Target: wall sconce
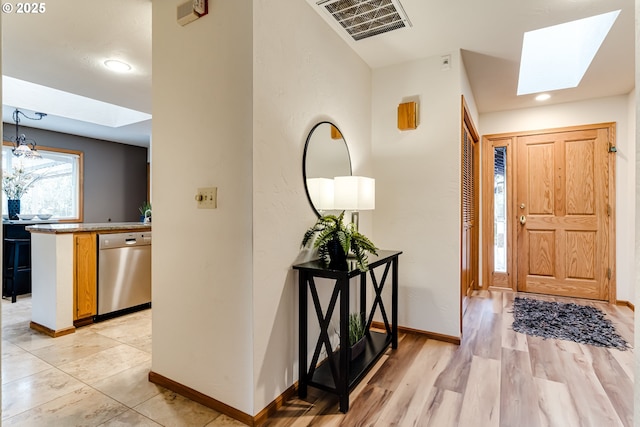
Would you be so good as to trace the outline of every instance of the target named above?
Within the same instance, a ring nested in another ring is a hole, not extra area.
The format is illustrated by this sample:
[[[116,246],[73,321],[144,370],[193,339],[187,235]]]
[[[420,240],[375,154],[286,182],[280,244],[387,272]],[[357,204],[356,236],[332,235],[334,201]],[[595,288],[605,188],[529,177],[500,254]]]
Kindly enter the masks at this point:
[[[334,180],[327,178],[307,178],[307,187],[311,200],[318,211],[334,210]]]
[[[366,177],[356,176],[342,176],[334,178],[334,209],[345,210],[352,210],[352,221],[357,230],[359,225],[359,211],[364,210],[371,210],[375,209],[375,179]]]
[[[397,123],[398,129],[402,131],[407,130],[413,130],[417,128],[417,102],[406,102],[398,105],[397,119]]]

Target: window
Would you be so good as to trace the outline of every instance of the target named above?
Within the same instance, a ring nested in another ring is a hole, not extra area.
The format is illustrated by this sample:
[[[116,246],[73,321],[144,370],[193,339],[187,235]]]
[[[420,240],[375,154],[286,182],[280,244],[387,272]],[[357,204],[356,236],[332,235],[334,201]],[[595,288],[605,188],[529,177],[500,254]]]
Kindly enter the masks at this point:
[[[21,213],[30,214],[47,213],[52,215],[52,219],[57,219],[63,221],[83,221],[82,190],[83,152],[77,151],[44,147],[38,147],[38,151],[43,158],[36,159],[17,157],[12,154],[12,145],[3,145],[2,152],[2,168],[5,173],[10,173],[16,168],[20,166],[36,180],[22,197],[20,209]],[[3,190],[2,195],[2,204],[3,214],[7,213],[7,197]]]
[[[507,163],[507,147],[502,146],[494,148],[494,271],[497,272],[507,273],[507,203],[510,203],[507,199],[507,177],[506,173]]]

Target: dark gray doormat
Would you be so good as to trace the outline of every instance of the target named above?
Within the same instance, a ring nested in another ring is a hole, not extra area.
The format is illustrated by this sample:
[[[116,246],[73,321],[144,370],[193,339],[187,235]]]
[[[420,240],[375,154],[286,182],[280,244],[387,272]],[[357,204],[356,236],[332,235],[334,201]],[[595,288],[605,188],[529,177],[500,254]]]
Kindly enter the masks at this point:
[[[597,308],[590,306],[583,306],[572,303],[549,302],[527,298],[515,297],[513,308],[514,321],[512,327],[514,331],[540,337],[567,340],[602,347],[610,347],[625,351],[628,347],[627,342],[619,336],[610,320],[606,319],[604,313]]]

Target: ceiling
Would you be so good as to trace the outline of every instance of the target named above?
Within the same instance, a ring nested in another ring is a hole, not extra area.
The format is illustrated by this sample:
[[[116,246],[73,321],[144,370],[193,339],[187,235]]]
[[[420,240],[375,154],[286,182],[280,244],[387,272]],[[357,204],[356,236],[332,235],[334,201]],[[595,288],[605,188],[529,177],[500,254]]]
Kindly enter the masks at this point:
[[[421,58],[453,54],[460,48],[479,112],[483,113],[538,106],[533,95],[516,96],[522,43],[524,32],[559,24],[616,10],[622,11],[579,86],[575,88],[555,92],[547,103],[560,103],[629,93],[634,88],[635,36],[635,17],[633,0],[439,0],[399,0],[413,26],[354,42],[317,4],[317,0],[306,0],[347,43],[373,68],[382,67]]]
[[[629,93],[634,87],[634,0],[547,0],[525,1],[501,0],[429,0],[400,0],[412,24],[411,28],[401,29],[355,42],[316,5],[316,0],[306,0],[365,62],[375,68],[432,56],[455,54],[460,48],[478,109],[482,113],[538,106],[532,95],[516,96],[522,38],[524,32],[620,9],[621,13],[578,88],[556,91],[547,103],[560,103]],[[151,0],[57,0],[46,4],[47,12],[37,15],[2,14],[3,51],[2,66],[5,75],[151,114]],[[38,122],[21,121],[24,125],[143,146],[150,144],[151,120],[117,128],[93,125],[51,115]],[[108,58],[120,59],[132,65],[133,70],[125,74],[116,74],[106,69],[102,63]],[[3,106],[3,122],[12,123],[11,113],[16,105]],[[221,0],[210,0],[210,13],[215,13],[215,2]]]
[[[32,14],[2,13],[2,70],[4,75],[151,114],[151,0],[56,0],[46,3],[46,12],[42,14]],[[151,120],[116,128],[91,124],[49,115],[41,121],[20,120],[22,125],[137,145],[149,146],[151,132]],[[104,61],[111,58],[119,59],[130,64],[133,68],[131,72],[124,74],[113,73],[104,66]],[[6,106],[3,102],[3,122],[13,124],[12,111],[17,105]],[[13,129],[5,127],[4,135],[13,136]]]

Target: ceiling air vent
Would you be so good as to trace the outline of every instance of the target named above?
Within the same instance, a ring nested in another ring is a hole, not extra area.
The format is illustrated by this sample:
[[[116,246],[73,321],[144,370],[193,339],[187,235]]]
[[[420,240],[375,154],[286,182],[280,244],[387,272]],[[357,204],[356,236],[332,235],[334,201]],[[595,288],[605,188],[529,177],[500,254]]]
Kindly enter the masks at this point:
[[[323,0],[316,3],[320,6],[336,20],[356,41],[369,37],[406,27],[411,27],[411,23],[406,14],[402,6],[398,0]]]

